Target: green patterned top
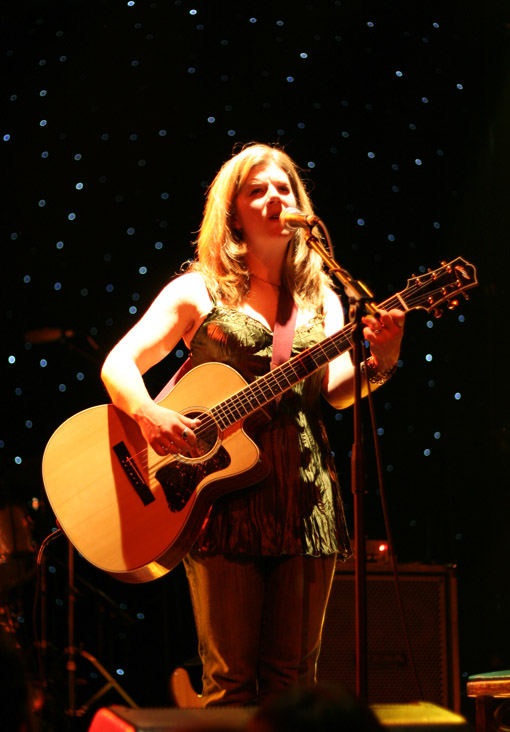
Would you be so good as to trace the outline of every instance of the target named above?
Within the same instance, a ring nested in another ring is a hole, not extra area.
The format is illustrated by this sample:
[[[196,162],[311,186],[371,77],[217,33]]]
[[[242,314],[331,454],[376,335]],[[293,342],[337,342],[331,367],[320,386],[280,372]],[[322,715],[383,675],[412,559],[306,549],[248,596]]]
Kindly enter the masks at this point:
[[[278,405],[272,403],[264,408],[270,411],[271,419],[264,423],[256,435],[256,442],[271,463],[271,470],[267,477],[255,485],[228,493],[215,502],[198,540],[197,549],[207,552],[274,556],[285,555],[328,555],[338,552],[340,557],[348,558],[351,552],[339,487],[332,455],[319,407],[321,383],[325,372],[321,369],[283,394]],[[215,305],[206,317],[194,336],[191,345],[192,367],[208,362],[221,362],[235,368],[249,383],[270,370],[273,333],[257,320],[239,311]],[[292,356],[325,338],[322,315],[317,315],[307,324],[296,328],[292,349]]]

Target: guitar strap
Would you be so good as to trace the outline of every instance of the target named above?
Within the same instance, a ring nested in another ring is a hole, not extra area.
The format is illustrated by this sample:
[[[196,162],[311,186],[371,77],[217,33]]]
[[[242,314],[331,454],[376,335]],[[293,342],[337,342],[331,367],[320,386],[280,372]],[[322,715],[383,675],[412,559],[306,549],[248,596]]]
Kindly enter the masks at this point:
[[[282,286],[279,297],[277,311],[277,316],[273,336],[273,348],[271,366],[271,370],[288,360],[290,357],[294,335],[298,309],[294,301],[286,288]]]
[[[283,285],[280,290],[277,309],[277,316],[273,334],[273,349],[271,365],[271,370],[285,362],[290,358],[296,323],[298,309],[293,299],[287,289]],[[192,367],[192,360],[190,355],[174,374],[156,397],[154,401],[159,402],[167,396],[177,383]],[[281,395],[276,398],[276,405],[280,401]]]
[[[172,390],[177,383],[186,373],[192,369],[192,361],[191,356],[188,356],[186,360],[173,375],[157,396],[156,396],[154,401],[158,402],[164,399]]]
[[[276,321],[273,334],[273,348],[271,366],[271,370],[285,362],[290,358],[298,310],[296,304],[285,286],[282,285],[279,296]],[[275,399],[277,406],[281,398],[281,394]]]

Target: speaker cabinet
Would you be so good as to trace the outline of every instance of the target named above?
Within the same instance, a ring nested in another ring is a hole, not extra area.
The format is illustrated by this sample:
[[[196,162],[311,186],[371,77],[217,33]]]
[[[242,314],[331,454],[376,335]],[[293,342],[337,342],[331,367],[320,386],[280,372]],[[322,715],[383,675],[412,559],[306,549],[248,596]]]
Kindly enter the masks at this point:
[[[400,612],[397,591],[391,565],[370,563],[367,567],[367,627],[368,703],[409,703],[420,699],[458,711],[460,707],[460,685],[458,661],[458,626],[456,580],[454,569],[450,567],[412,564],[398,566],[399,584],[412,656],[416,670],[414,673]],[[322,645],[317,674],[319,680],[342,684],[356,691],[356,621],[354,564],[338,562],[323,631]]]

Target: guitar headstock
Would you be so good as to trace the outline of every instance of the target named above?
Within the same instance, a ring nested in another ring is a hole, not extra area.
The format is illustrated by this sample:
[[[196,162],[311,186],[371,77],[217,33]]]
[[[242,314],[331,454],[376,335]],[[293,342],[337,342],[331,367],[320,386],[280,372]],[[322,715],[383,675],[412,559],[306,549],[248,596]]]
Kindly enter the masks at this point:
[[[424,309],[438,317],[443,313],[440,307],[444,305],[449,309],[455,308],[459,302],[458,297],[461,293],[464,298],[468,300],[467,290],[477,285],[476,270],[473,265],[465,261],[461,256],[449,263],[443,262],[441,267],[410,278],[406,288],[399,295],[409,309]]]

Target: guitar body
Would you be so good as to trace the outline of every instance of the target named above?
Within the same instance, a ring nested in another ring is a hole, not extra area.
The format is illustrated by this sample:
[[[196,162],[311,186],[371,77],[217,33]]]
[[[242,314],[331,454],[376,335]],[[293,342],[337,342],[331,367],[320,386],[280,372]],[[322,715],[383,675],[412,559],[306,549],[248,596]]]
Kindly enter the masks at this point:
[[[43,478],[49,501],[60,526],[75,548],[91,563],[109,574],[127,582],[146,582],[162,576],[178,564],[194,544],[212,503],[227,492],[259,482],[270,469],[257,446],[244,430],[242,420],[222,432],[209,417],[211,408],[245,386],[246,382],[235,370],[221,363],[207,363],[193,369],[184,376],[160,405],[191,416],[198,416],[211,421],[210,440],[202,445],[202,452],[198,457],[160,456],[149,447],[135,422],[114,405],[100,405],[80,412],[63,423],[50,438],[43,456]]]

